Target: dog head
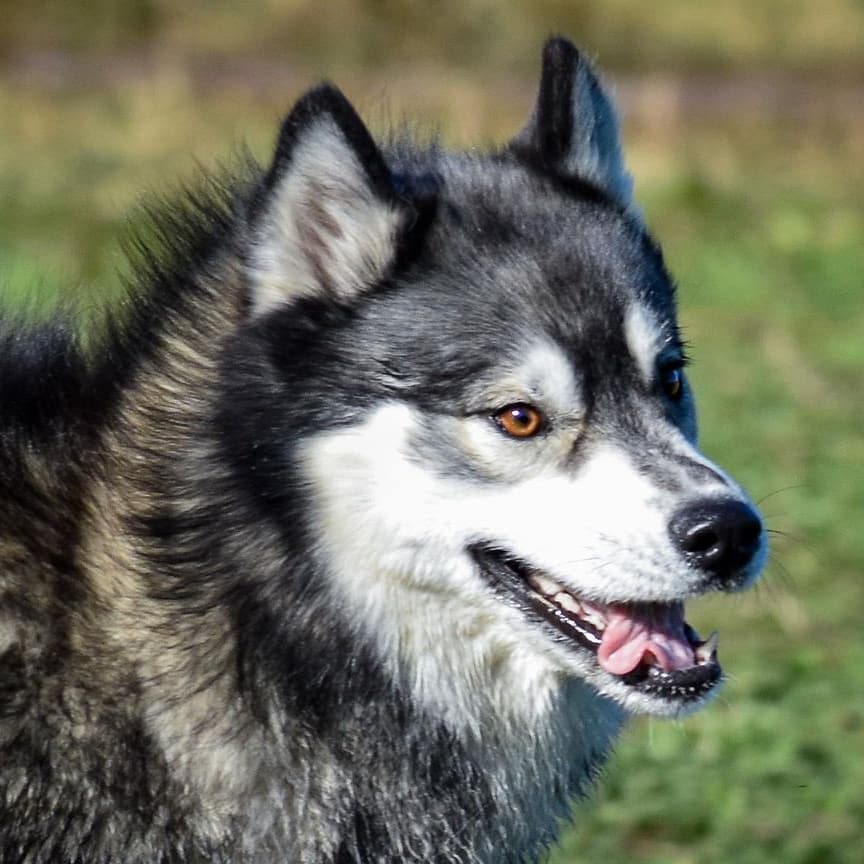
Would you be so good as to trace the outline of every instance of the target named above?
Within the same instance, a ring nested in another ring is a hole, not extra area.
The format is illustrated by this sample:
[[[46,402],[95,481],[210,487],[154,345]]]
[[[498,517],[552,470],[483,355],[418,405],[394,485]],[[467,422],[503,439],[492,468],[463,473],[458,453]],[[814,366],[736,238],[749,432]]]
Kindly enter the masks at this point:
[[[676,316],[673,284],[632,200],[613,107],[587,61],[569,42],[554,38],[546,46],[537,103],[528,124],[505,149],[486,155],[419,148],[399,140],[379,148],[342,94],[327,85],[305,96],[284,123],[274,161],[253,202],[246,258],[250,298],[247,337],[260,346],[262,362],[236,387],[237,405],[256,388],[268,414],[246,412],[261,446],[260,474],[313,501],[301,518],[343,624],[374,642],[382,657],[421,694],[462,691],[576,677],[631,711],[670,714],[698,705],[712,694],[721,676],[713,639],[703,643],[683,619],[684,600],[712,590],[740,590],[756,579],[767,553],[761,517],[740,487],[697,450],[694,406]]]

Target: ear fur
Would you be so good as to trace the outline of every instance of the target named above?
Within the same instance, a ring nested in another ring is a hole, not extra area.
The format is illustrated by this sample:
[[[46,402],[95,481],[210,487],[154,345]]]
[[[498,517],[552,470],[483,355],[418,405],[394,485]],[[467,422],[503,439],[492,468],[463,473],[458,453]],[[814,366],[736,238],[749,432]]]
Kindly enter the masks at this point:
[[[255,211],[248,261],[253,315],[261,314],[301,296],[324,295],[345,303],[381,279],[395,260],[400,232],[410,213],[410,207],[394,190],[389,169],[366,127],[342,93],[327,83],[305,94],[282,124],[273,162],[264,180]]]
[[[572,43],[562,37],[553,37],[545,43],[540,86],[533,113],[527,124],[510,145],[514,151],[531,155],[563,174],[589,181],[599,187],[625,208],[633,208],[632,180],[626,169],[622,153],[617,115],[611,99],[604,90],[589,61]]]

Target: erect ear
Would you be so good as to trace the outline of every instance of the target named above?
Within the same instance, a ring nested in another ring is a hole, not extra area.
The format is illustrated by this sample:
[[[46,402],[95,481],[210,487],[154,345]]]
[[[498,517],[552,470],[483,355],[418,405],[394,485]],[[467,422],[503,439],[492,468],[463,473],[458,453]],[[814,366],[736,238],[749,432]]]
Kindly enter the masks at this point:
[[[598,186],[624,207],[632,207],[632,180],[625,166],[621,147],[617,117],[613,104],[585,56],[570,41],[555,36],[545,43],[539,91],[534,109],[528,123],[511,144],[512,150],[533,156],[563,174],[584,179]]]
[[[304,95],[282,125],[273,161],[256,202],[248,261],[252,298],[252,314],[260,314],[301,296],[324,295],[346,303],[382,278],[394,262],[400,231],[411,215],[411,205],[395,191],[388,167],[364,124],[340,90],[325,84]]]

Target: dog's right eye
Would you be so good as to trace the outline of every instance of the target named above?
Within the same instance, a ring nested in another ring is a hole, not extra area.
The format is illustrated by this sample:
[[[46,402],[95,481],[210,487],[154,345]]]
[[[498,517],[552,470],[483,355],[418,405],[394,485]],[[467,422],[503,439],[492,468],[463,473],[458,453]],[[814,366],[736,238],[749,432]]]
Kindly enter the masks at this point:
[[[546,425],[546,418],[539,409],[527,403],[513,403],[498,410],[492,417],[503,432],[512,437],[525,439],[532,437],[540,433]]]
[[[660,371],[660,384],[666,396],[673,401],[678,401],[681,397],[683,393],[683,373],[680,363],[675,363],[667,366]]]

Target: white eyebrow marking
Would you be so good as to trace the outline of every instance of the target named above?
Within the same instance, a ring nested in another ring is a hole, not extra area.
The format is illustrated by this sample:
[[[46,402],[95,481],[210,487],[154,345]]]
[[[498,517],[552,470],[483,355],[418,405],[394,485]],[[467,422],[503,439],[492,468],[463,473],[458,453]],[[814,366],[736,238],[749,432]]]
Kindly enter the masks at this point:
[[[560,348],[552,343],[539,342],[530,349],[523,364],[517,369],[517,374],[531,390],[535,390],[556,409],[565,412],[580,408],[582,404],[581,389],[570,363]]]
[[[650,384],[655,376],[656,359],[660,351],[667,340],[664,330],[653,313],[640,303],[632,303],[628,310],[625,321],[625,336],[631,354],[635,360],[645,383]]]

